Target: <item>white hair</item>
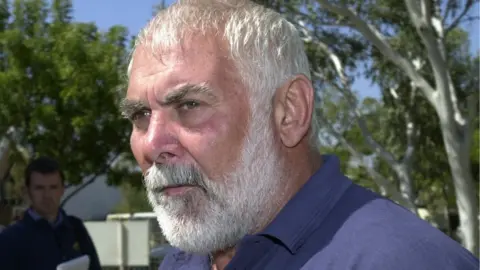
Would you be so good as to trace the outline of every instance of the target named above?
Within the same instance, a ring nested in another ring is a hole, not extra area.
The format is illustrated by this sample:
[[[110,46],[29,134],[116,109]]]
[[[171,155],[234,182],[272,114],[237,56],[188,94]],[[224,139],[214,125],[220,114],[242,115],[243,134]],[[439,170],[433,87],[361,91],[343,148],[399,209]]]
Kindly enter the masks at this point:
[[[251,90],[250,102],[261,102],[264,106],[256,106],[272,111],[271,102],[276,90],[295,75],[302,74],[311,80],[309,63],[304,49],[303,42],[296,27],[278,13],[250,1],[242,0],[184,0],[178,1],[167,8],[159,11],[156,15],[138,35],[132,55],[137,45],[150,46],[153,53],[160,57],[162,51],[177,46],[181,46],[185,39],[197,35],[211,35],[222,36],[229,46],[229,51],[235,65],[240,74],[244,84]],[[318,125],[314,108],[310,131],[310,143],[313,148],[318,148]],[[133,60],[131,58],[127,73],[130,75]]]

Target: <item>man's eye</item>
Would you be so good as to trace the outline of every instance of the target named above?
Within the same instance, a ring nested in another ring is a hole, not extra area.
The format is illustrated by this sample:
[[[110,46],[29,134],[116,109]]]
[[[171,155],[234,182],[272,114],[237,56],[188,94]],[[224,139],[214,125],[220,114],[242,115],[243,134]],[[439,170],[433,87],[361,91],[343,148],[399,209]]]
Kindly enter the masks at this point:
[[[151,113],[149,112],[151,111],[144,110],[133,113],[130,118],[130,119],[134,126],[139,129],[144,129],[148,128],[149,118]]]
[[[195,108],[199,106],[200,104],[199,102],[193,101],[187,101],[182,103],[181,103],[179,107],[180,109],[185,110],[190,110]]]
[[[140,120],[145,117],[148,117],[150,114],[150,112],[143,110],[141,111],[139,111],[132,114],[130,118],[133,122]]]

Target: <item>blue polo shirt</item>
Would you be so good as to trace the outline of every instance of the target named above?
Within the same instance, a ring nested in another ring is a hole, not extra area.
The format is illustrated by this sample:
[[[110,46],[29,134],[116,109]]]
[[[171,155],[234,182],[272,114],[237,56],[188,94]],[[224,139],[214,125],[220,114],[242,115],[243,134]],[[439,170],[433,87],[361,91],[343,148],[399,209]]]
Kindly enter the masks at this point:
[[[402,207],[354,183],[341,173],[338,159],[333,156],[323,156],[324,164],[286,205],[268,227],[258,234],[245,236],[237,246],[235,255],[229,264],[225,269],[272,270],[286,269],[290,270],[345,269],[368,270],[437,270],[441,269],[456,270],[476,270],[480,267],[478,259],[452,239]],[[164,270],[211,270],[207,256],[187,253],[177,249],[173,249],[163,262],[159,269]]]

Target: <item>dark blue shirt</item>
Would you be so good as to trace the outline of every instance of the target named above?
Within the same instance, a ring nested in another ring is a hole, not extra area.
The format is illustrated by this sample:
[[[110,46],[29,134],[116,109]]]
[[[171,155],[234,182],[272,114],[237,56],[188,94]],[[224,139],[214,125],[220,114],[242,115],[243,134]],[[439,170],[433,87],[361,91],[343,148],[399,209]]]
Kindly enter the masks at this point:
[[[29,270],[33,269],[50,270],[55,270],[58,264],[78,257],[82,255],[89,255],[90,259],[90,270],[101,270],[100,264],[96,250],[90,237],[81,220],[72,216],[67,216],[62,210],[53,225],[30,210],[25,214],[23,219],[13,225],[8,227],[0,233],[0,270]]]
[[[245,236],[237,246],[235,255],[226,269],[271,270],[287,269],[318,270],[328,269],[341,270],[345,269],[366,270],[437,270],[441,269],[456,270],[476,270],[480,267],[478,259],[456,242],[407,210],[388,200],[366,189],[354,184],[340,172],[339,161],[335,156],[325,156],[323,165],[287,204],[268,227],[258,234]],[[160,266],[160,270],[204,270],[211,269],[207,256],[192,254],[174,248]]]

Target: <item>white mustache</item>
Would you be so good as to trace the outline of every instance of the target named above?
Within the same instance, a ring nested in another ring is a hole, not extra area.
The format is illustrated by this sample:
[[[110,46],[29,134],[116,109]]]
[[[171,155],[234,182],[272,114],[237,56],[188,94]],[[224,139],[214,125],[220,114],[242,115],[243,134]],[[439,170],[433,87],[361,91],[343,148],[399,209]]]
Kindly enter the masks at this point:
[[[163,191],[165,188],[179,186],[185,186],[185,185],[202,187],[203,189],[207,190],[203,175],[200,171],[192,166],[172,165],[160,165],[154,164],[145,172],[143,180],[145,186],[147,190],[157,193]]]

